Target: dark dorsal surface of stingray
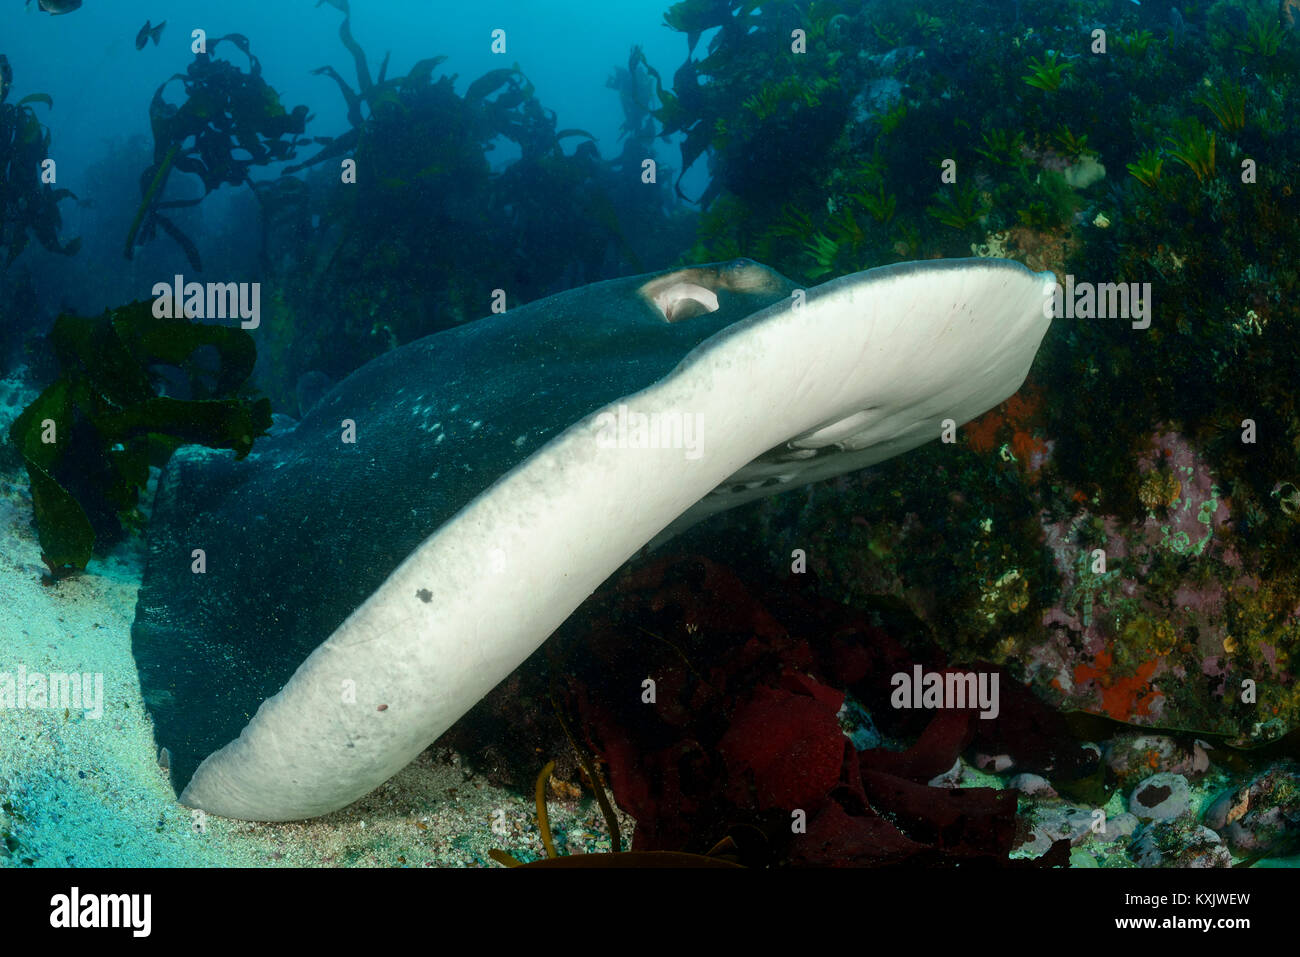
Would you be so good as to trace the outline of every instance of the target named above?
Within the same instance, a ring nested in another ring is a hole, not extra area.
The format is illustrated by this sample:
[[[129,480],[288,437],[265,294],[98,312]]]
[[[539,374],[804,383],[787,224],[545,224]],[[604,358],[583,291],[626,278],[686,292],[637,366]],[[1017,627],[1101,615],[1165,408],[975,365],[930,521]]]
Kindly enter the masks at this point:
[[[293,429],[259,441],[245,461],[235,461],[231,453],[189,447],[176,453],[161,477],[149,531],[147,563],[133,630],[133,649],[158,744],[170,750],[172,782],[179,792],[204,757],[239,735],[262,701],[277,692],[305,659],[380,585],[411,551],[472,499],[557,434],[590,413],[665,377],[692,348],[727,326],[792,294],[794,284],[765,266],[741,259],[732,263],[625,278],[582,287],[412,342],[367,364],[327,393]],[[345,420],[355,422],[355,442],[344,442]]]

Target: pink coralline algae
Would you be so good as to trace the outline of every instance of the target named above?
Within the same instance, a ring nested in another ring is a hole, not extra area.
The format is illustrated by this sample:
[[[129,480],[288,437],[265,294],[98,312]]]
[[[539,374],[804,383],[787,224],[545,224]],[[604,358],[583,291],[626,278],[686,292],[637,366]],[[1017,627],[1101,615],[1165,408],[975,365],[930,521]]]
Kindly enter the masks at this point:
[[[1228,509],[1220,500],[1217,486],[1206,462],[1178,432],[1160,432],[1153,437],[1151,452],[1139,458],[1138,467],[1145,478],[1144,485],[1171,487],[1170,483],[1176,483],[1177,491],[1163,518],[1149,513],[1142,527],[1149,542],[1156,535],[1155,544],[1182,553],[1200,554],[1228,519]],[[1166,476],[1162,484],[1156,476]]]
[[[1259,583],[1241,572],[1241,561],[1227,539],[1229,512],[1204,457],[1179,432],[1164,430],[1153,435],[1149,449],[1135,461],[1145,516],[1131,521],[1087,511],[1054,522],[1044,517],[1044,540],[1060,576],[1061,597],[1040,619],[1050,637],[1027,654],[1031,673],[1050,684],[1069,706],[1104,712],[1123,720],[1151,721],[1169,711],[1164,686],[1181,684],[1189,669],[1214,677],[1224,673],[1225,640],[1231,647],[1226,601],[1233,595],[1253,591]],[[1176,564],[1176,580],[1169,576]]]

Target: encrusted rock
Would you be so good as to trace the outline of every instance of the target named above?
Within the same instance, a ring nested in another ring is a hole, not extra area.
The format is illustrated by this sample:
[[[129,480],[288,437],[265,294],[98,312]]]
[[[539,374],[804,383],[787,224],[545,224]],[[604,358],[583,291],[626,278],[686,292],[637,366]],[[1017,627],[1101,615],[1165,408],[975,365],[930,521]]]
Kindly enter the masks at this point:
[[[1022,842],[1021,850],[1028,856],[1039,856],[1047,851],[1056,840],[1068,839],[1073,846],[1087,840],[1091,834],[1092,814],[1090,809],[1070,806],[1058,801],[1036,803],[1028,813],[1029,831],[1027,838]]]
[[[1213,868],[1232,866],[1231,855],[1216,832],[1207,827],[1183,821],[1158,821],[1147,825],[1138,834],[1130,846],[1129,853],[1135,862],[1144,867]]]
[[[1107,765],[1121,786],[1127,787],[1154,773],[1170,773],[1193,777],[1203,774],[1210,766],[1209,755],[1203,743],[1198,741],[1189,749],[1168,735],[1144,734],[1119,736],[1107,745],[1105,756]]]
[[[982,770],[997,773],[1004,772],[1013,766],[1014,762],[1010,755],[1005,754],[989,755],[978,751],[975,756],[975,766]]]
[[[952,768],[928,781],[928,786],[936,787],[959,788],[969,779],[968,767],[959,757]]]
[[[1249,854],[1266,850],[1286,851],[1300,841],[1300,766],[1293,763],[1272,765],[1245,786],[1223,793],[1211,804],[1204,817],[1205,824],[1216,830],[1237,854]]]
[[[1131,836],[1140,825],[1139,819],[1131,813],[1124,812],[1105,819],[1103,830],[1099,832],[1093,832],[1096,840],[1100,843],[1108,843]]]
[[[1023,795],[1047,798],[1057,798],[1057,793],[1048,781],[1039,775],[1027,773],[1016,774],[1009,782],[1010,788],[1020,791]]]
[[[1162,821],[1175,819],[1188,813],[1190,808],[1191,792],[1186,778],[1179,774],[1161,773],[1150,776],[1137,786],[1130,796],[1129,810],[1140,819],[1146,821]]]

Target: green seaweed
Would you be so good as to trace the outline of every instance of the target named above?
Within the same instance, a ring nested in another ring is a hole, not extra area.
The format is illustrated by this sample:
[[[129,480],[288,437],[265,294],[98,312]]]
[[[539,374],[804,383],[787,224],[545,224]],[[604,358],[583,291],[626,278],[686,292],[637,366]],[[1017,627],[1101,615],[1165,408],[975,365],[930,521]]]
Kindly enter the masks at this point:
[[[995,128],[983,133],[981,146],[974,147],[976,152],[995,163],[1015,169],[1023,168],[1027,162],[1024,150],[1025,138],[1023,131]]]
[[[149,110],[154,142],[154,161],[141,177],[142,201],[131,225],[125,245],[125,258],[132,259],[136,246],[154,239],[159,227],[177,243],[195,269],[203,269],[196,245],[161,211],[197,205],[202,199],[164,200],[169,179],[174,172],[198,176],[203,184],[203,197],[224,185],[252,184],[249,173],[252,168],[292,159],[301,141],[296,138],[305,131],[308,109],[303,105],[286,112],[276,91],[262,78],[260,61],[252,54],[246,36],[231,34],[210,40],[207,51],[197,55],[184,74],[175,74],[156,89]],[[249,71],[242,71],[227,60],[212,60],[212,51],[225,42],[236,46],[249,60]],[[163,99],[167,86],[179,79],[187,96],[179,107]]]
[[[1030,58],[1028,65],[1031,72],[1021,78],[1026,84],[1047,92],[1054,92],[1059,90],[1072,69],[1072,64],[1059,61],[1057,51],[1051,51],[1042,59]]]
[[[1263,14],[1255,14],[1250,17],[1245,30],[1234,45],[1234,49],[1253,57],[1271,58],[1278,53],[1287,34],[1285,29],[1277,19]]]
[[[1127,164],[1128,171],[1144,186],[1151,190],[1156,189],[1159,184],[1164,164],[1164,160],[1159,151],[1154,149],[1148,149],[1142,153],[1137,162]]]
[[[1088,134],[1076,135],[1066,126],[1062,123],[1053,135],[1053,139],[1067,157],[1073,160],[1077,159],[1088,151]]]
[[[1211,111],[1226,132],[1238,132],[1244,128],[1246,120],[1246,109],[1247,91],[1240,85],[1227,80],[1212,87],[1194,101]]]
[[[981,199],[979,192],[974,186],[962,184],[949,189],[941,189],[935,192],[934,197],[935,202],[926,208],[926,213],[942,224],[951,228],[964,231],[970,228],[991,211],[991,207]]]
[[[0,271],[11,264],[28,245],[30,235],[51,252],[74,256],[82,244],[79,238],[62,244],[58,235],[61,226],[60,201],[75,197],[69,189],[56,189],[43,179],[44,164],[51,153],[51,133],[40,121],[29,103],[41,103],[52,109],[53,102],[47,93],[35,93],[24,96],[15,103],[5,102],[12,88],[13,74],[6,55],[0,54],[0,188],[0,246],[6,249]]]
[[[192,443],[233,450],[241,459],[270,425],[270,400],[252,400],[240,395],[257,359],[253,340],[244,330],[154,316],[151,302],[139,301],[91,319],[64,314],[57,319],[50,338],[61,373],[10,426],[10,438],[22,456],[30,478],[36,525],[44,559],[55,575],[84,568],[95,550],[121,535],[123,520],[132,521],[139,492],[147,483],[150,464],[160,464],[179,446]],[[166,380],[182,395],[165,395],[160,367],[170,367],[178,372]]]
[[[1193,118],[1186,118],[1175,125],[1174,132],[1165,139],[1171,156],[1191,169],[1198,181],[1203,181],[1213,176],[1215,169],[1216,147],[1216,136]]]
[[[1135,60],[1143,57],[1154,38],[1153,34],[1146,29],[1142,29],[1117,36],[1114,42],[1118,50],[1126,56]]]
[[[893,217],[897,208],[897,198],[895,194],[887,192],[882,182],[874,191],[864,190],[852,194],[851,198],[870,214],[878,223],[887,224]]]
[[[1038,177],[1035,190],[1027,207],[1017,210],[1017,216],[1023,224],[1037,230],[1052,230],[1069,222],[1076,208],[1075,194],[1068,184],[1063,174],[1054,170],[1043,170]]]

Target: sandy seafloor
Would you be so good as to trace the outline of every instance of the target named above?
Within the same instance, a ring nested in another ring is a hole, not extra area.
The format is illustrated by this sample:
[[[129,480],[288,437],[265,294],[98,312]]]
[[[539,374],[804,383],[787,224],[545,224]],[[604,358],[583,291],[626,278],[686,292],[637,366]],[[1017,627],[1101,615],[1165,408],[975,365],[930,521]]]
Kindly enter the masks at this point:
[[[260,824],[207,817],[201,827],[177,800],[160,765],[132,654],[130,632],[144,560],[144,540],[135,535],[80,574],[49,587],[41,583],[45,570],[33,523],[27,476],[7,438],[8,426],[37,393],[14,379],[0,381],[0,588],[0,673],[103,673],[103,715],[97,720],[64,708],[0,708],[0,865],[50,867],[272,866],[497,866],[486,853],[496,847],[527,861],[543,855],[533,798],[491,786],[446,748],[428,751],[378,790],[341,811],[306,822]],[[549,794],[550,820],[560,854],[609,850],[608,836],[595,800],[564,798]],[[621,818],[625,836],[632,834],[632,820]]]

